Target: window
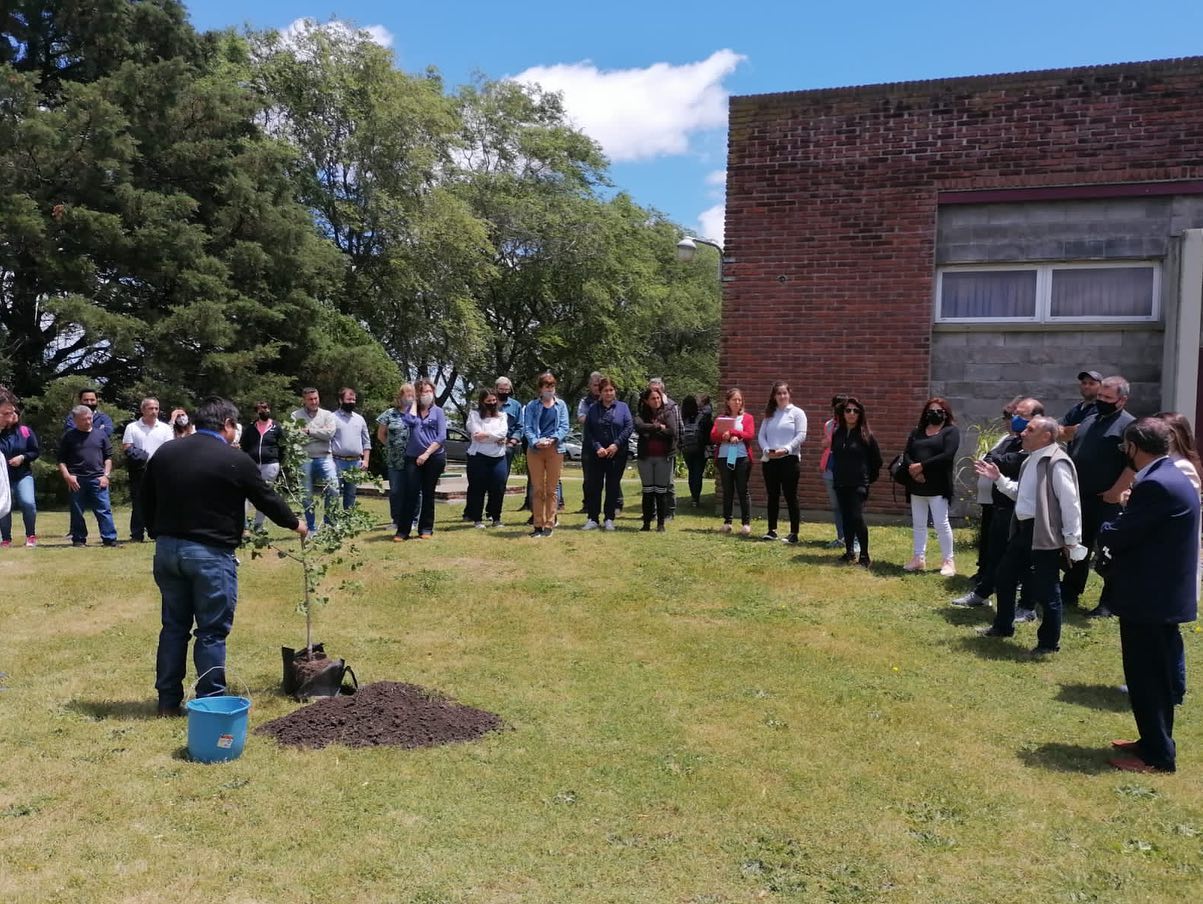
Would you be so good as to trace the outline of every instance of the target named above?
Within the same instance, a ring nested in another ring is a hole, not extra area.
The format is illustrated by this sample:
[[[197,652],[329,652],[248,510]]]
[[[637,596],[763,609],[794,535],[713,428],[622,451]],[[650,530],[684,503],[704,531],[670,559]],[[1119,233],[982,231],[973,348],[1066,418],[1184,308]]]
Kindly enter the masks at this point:
[[[1145,322],[1158,320],[1159,265],[1149,262],[1124,262],[1113,264],[1044,264],[955,266],[943,268],[937,273],[937,322]]]

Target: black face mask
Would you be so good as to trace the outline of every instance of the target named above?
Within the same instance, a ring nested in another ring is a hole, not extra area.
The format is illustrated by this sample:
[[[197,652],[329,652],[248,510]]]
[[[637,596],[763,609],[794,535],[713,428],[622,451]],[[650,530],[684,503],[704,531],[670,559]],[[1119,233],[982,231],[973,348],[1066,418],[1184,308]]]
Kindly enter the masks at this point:
[[[498,393],[498,397],[503,405],[510,397],[510,393]]]
[[[1118,404],[1115,402],[1105,402],[1100,400],[1096,400],[1095,405],[1099,417],[1108,417],[1114,414],[1118,409]]]
[[[357,406],[357,402],[343,402],[340,406],[341,410],[347,413],[351,413],[355,410]]]
[[[498,405],[494,403],[495,404],[485,404],[485,412],[490,416],[496,416],[498,409]]]
[[[945,419],[945,413],[941,410],[929,410],[925,412],[924,418],[925,424],[935,425],[942,424]]]
[[[270,419],[271,416],[270,411],[260,410],[257,414],[258,419],[262,421],[266,421]]]

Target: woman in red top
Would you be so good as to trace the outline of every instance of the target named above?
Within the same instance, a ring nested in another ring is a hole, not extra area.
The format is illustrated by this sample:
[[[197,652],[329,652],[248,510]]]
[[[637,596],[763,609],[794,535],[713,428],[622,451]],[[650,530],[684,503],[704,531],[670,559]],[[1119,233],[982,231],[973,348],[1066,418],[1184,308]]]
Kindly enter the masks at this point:
[[[751,468],[751,440],[755,435],[756,429],[752,415],[745,412],[742,392],[737,388],[728,390],[723,411],[715,420],[711,433],[711,442],[716,444],[716,469],[720,476],[723,495],[723,519],[722,532],[731,532],[734,498],[738,495],[741,512],[741,534],[747,537],[750,533],[750,495],[748,489],[748,480]]]

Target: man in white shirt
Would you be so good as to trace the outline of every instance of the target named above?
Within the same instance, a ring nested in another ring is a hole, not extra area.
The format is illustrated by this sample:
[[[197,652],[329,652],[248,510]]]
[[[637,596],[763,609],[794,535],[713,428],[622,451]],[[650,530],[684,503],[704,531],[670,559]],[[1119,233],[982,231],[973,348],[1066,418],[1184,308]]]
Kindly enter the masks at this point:
[[[141,489],[144,470],[150,459],[161,446],[175,437],[171,426],[159,420],[160,404],[156,398],[150,397],[143,399],[140,406],[141,417],[127,425],[123,433],[122,444],[128,474],[131,503],[130,526],[130,541],[139,543],[144,542],[145,532]]]
[[[1021,467],[1018,482],[1003,476],[993,462],[977,461],[974,466],[977,473],[993,481],[1000,492],[1015,500],[1014,525],[1006,550],[996,572],[997,613],[993,624],[981,632],[986,637],[1011,637],[1014,633],[1016,590],[1021,580],[1029,582],[1032,600],[1042,606],[1043,612],[1033,656],[1042,657],[1058,652],[1061,628],[1060,565],[1064,556],[1073,562],[1085,556],[1085,549],[1081,546],[1082,518],[1076,471],[1073,462],[1056,441],[1061,427],[1054,418],[1039,416],[1031,419],[1021,436],[1024,451],[1030,454]]]
[[[321,485],[324,501],[324,521],[328,521],[331,507],[338,498],[338,478],[331,452],[331,442],[337,430],[338,423],[332,412],[321,408],[319,391],[311,386],[302,390],[302,407],[292,412],[292,418],[300,423],[301,432],[305,435],[307,460],[302,473],[306,522],[310,533],[316,529],[315,507],[313,497],[315,486]]]
[[[340,407],[334,414],[336,430],[331,442],[331,452],[340,482],[343,508],[350,509],[355,503],[357,483],[342,478],[345,472],[357,469],[368,470],[371,447],[370,433],[365,418],[356,411],[358,395],[354,389],[347,387],[339,390]]]

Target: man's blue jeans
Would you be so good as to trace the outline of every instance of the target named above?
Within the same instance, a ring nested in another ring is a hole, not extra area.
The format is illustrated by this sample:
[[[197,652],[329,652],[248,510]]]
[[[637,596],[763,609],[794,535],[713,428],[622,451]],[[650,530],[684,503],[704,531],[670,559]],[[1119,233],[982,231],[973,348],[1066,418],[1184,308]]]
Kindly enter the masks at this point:
[[[338,501],[338,476],[332,456],[307,459],[303,471],[303,477],[305,516],[308,529],[312,532],[316,527],[315,505],[313,497],[315,487],[320,486],[323,494],[324,513],[323,520],[329,522],[330,507]]]
[[[90,509],[95,515],[102,540],[114,544],[117,539],[117,533],[112,514],[108,487],[101,488],[99,478],[78,478],[79,490],[70,494],[72,541],[76,543],[87,542],[87,526],[83,514]]]
[[[334,463],[339,480],[343,509],[351,509],[356,502],[357,487],[356,483],[342,480],[342,476],[345,471],[359,469],[362,459],[349,460],[335,459]]]
[[[160,534],[156,542],[153,571],[162,599],[161,617],[162,625],[158,642],[156,684],[160,707],[178,707],[184,698],[183,682],[186,672],[187,653],[190,631],[195,637],[193,658],[198,678],[197,697],[223,694],[226,688],[225,675],[226,639],[232,627],[237,599],[237,565],[233,550]]]
[[[25,533],[27,537],[36,535],[36,506],[34,480],[32,474],[28,474],[11,484],[12,504],[14,510],[20,509],[24,524]],[[12,512],[0,518],[0,539],[11,541],[11,534]],[[0,467],[6,466],[1,461]]]

